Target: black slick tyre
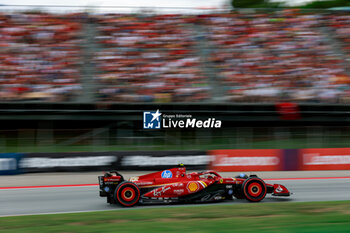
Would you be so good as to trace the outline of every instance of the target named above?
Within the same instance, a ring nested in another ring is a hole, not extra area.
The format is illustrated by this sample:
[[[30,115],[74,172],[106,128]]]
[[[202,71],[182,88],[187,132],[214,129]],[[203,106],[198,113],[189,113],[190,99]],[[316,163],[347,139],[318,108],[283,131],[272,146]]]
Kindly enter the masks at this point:
[[[114,195],[115,201],[121,205],[122,206],[127,207],[131,207],[138,203],[140,198],[140,190],[138,186],[135,183],[127,181],[123,181],[116,187]]]
[[[245,197],[248,201],[254,202],[258,202],[264,199],[265,197],[267,192],[267,188],[265,182],[261,179],[256,177],[252,177],[245,180],[242,186],[243,193]]]

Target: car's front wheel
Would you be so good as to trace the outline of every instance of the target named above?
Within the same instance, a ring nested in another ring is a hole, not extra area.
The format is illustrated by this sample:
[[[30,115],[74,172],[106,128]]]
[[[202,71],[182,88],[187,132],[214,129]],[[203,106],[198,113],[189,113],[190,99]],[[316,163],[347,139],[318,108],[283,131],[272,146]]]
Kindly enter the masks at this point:
[[[115,191],[114,196],[115,200],[123,206],[126,207],[131,207],[138,203],[139,202],[140,194],[140,190],[138,186],[135,183],[127,181],[124,181],[118,185]]]
[[[245,180],[242,186],[243,188],[243,192],[246,199],[252,202],[258,202],[264,199],[266,195],[267,191],[266,185],[264,181],[261,179],[256,177],[252,177]]]

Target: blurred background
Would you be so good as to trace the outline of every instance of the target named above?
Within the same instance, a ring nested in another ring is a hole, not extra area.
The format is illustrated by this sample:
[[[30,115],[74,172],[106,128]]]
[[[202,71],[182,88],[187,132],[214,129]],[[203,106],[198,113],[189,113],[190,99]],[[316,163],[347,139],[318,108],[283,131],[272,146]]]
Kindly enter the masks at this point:
[[[129,6],[117,6],[111,2],[96,3],[76,2],[72,5],[68,2],[17,1],[0,5],[0,145],[3,153],[18,152],[47,152],[149,150],[269,149],[347,147],[349,143],[350,79],[350,7],[348,1],[285,1],[281,2],[253,0],[217,1],[190,1],[174,3],[153,1],[145,5],[133,0]],[[168,113],[191,114],[195,117],[203,118],[214,117],[223,121],[222,129],[142,130],[142,111],[155,109]]]
[[[0,230],[15,232],[115,232],[115,228],[125,232],[179,232],[230,232],[238,227],[248,227],[245,232],[273,232],[349,232],[349,202],[304,203],[308,201],[349,200],[350,148],[350,0],[179,0],[175,1],[153,0],[104,1],[66,0],[0,0],[0,176],[1,202],[0,216],[72,212],[77,214],[58,218],[53,215],[18,218],[18,222],[0,217]],[[103,171],[118,170],[127,178],[170,168],[183,162],[189,171],[212,169],[220,172],[225,177],[235,177],[237,172],[256,174],[266,180],[287,178],[280,182],[296,195],[286,199],[266,198],[266,202],[281,202],[269,205],[205,206],[198,208],[145,209],[121,214],[111,212],[89,213],[76,213],[97,210],[116,209],[98,197],[97,178]],[[164,115],[183,114],[201,120],[214,118],[222,122],[221,128],[199,128],[143,129],[143,113],[158,111]],[[303,202],[292,206],[289,202]]]

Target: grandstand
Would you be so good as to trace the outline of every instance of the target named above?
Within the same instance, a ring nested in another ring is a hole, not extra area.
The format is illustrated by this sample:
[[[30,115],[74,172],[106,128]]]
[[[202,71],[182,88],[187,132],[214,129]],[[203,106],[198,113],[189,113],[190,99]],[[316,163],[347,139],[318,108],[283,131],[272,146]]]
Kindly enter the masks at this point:
[[[301,13],[296,10],[283,10],[272,12],[233,12],[229,14],[173,15],[123,14],[103,14],[97,15],[73,14],[25,13],[1,13],[0,20],[1,55],[0,60],[0,101],[99,102],[268,102],[284,101],[322,103],[348,103],[350,95],[349,82],[349,51],[350,18],[346,15],[327,14],[323,12],[313,13]]]

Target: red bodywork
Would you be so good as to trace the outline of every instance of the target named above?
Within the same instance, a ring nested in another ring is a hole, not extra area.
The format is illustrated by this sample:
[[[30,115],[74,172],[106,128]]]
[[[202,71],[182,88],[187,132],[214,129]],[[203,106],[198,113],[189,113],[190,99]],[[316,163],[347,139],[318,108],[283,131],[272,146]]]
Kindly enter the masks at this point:
[[[209,171],[201,173],[194,172],[192,173],[186,174],[186,167],[180,167],[178,168],[173,168],[168,170],[152,173],[145,175],[129,179],[136,184],[141,188],[153,188],[152,191],[148,192],[143,196],[148,197],[174,197],[183,196],[197,192],[198,192],[217,182],[224,184],[232,184],[235,182],[233,178],[222,178],[219,174],[214,171]],[[165,177],[161,174],[171,174],[171,177]]]
[[[129,179],[129,183],[135,184],[139,189],[140,200],[178,200],[182,198],[184,200],[189,197],[193,197],[198,193],[196,201],[201,201],[205,197],[212,194],[210,201],[217,200],[230,199],[227,197],[245,198],[250,201],[259,201],[263,199],[267,193],[269,193],[275,196],[289,196],[290,194],[289,190],[284,186],[280,184],[267,184],[259,178],[255,176],[247,177],[225,178],[214,171],[196,172],[186,173],[186,169],[184,166],[173,168],[136,177],[132,177]],[[119,174],[103,177],[103,185],[117,185],[125,179]],[[103,186],[100,181],[100,188],[103,192]],[[114,198],[119,200],[114,193]],[[127,200],[128,196],[123,198]],[[176,202],[174,201],[166,201],[169,202]]]

